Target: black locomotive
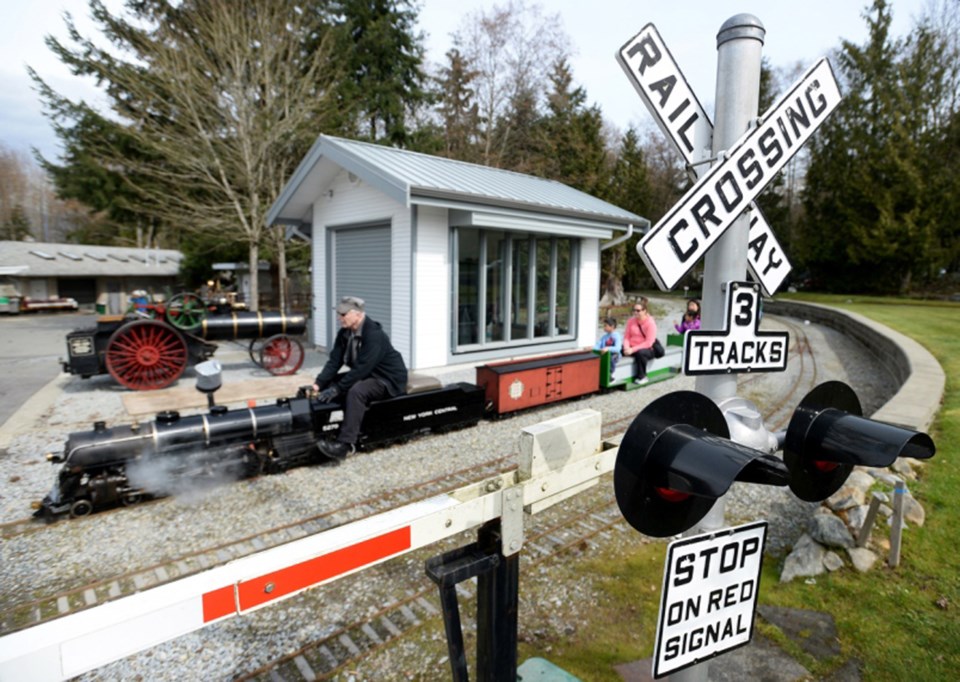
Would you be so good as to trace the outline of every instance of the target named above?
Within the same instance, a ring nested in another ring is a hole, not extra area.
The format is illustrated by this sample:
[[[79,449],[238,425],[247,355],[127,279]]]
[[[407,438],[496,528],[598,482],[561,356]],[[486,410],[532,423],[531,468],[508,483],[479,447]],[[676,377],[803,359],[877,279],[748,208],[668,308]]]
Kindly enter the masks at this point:
[[[152,423],[141,425],[123,425],[110,428],[98,421],[91,431],[70,433],[62,455],[48,456],[51,462],[63,464],[51,492],[39,503],[36,516],[51,519],[61,515],[82,516],[109,506],[134,504],[147,496],[162,496],[177,490],[183,481],[234,480],[264,473],[277,473],[299,466],[323,462],[327,459],[315,447],[319,438],[336,436],[343,416],[341,405],[319,402],[308,387],[301,388],[295,397],[278,399],[275,404],[233,410],[213,403],[213,391],[220,387],[219,366],[213,361],[198,365],[198,389],[209,394],[209,412],[185,417],[174,411],[160,412]],[[484,395],[481,388],[465,382],[442,386],[435,379],[417,377],[404,396],[372,403],[363,420],[360,449],[399,440],[426,431],[435,432],[475,425],[483,416]]]

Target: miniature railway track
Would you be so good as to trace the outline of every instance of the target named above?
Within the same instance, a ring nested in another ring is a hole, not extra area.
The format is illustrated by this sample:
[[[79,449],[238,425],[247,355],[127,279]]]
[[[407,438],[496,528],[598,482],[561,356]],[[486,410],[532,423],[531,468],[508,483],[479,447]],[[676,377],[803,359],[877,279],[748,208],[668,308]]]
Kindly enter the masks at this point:
[[[0,636],[190,575],[216,565],[346,523],[489,478],[513,468],[505,464],[514,458],[506,456],[408,487],[395,489],[365,500],[221,544],[194,551],[154,565],[106,578],[56,594],[13,605],[0,613]],[[237,679],[278,680],[323,679],[413,631],[428,619],[439,615],[438,600],[432,585],[386,600],[381,609],[340,627],[330,634]],[[574,547],[619,525],[627,531],[615,503],[608,499],[586,511],[577,511],[541,530],[537,518],[526,539],[522,560],[528,566],[545,562],[566,549]],[[793,337],[790,362],[798,370],[790,374],[789,385],[778,391],[775,404],[761,407],[770,430],[784,428],[797,398],[816,384],[817,366],[804,326],[780,317]],[[42,530],[48,524],[32,518],[0,524],[0,538],[6,539]],[[602,436],[606,439],[623,432],[634,417],[630,416],[604,423]],[[462,597],[472,596],[468,582],[457,587]],[[740,377],[746,385],[760,377],[756,375]]]
[[[51,595],[19,603],[0,611],[0,636],[131,594],[182,578],[223,563],[350,522],[466,486],[514,469],[515,465],[505,466],[513,457],[504,456],[414,485],[391,490],[374,497],[234,540],[187,553],[146,567],[116,575]],[[3,525],[4,537],[40,530],[48,526],[33,518]],[[604,437],[618,430],[607,428]]]
[[[790,372],[789,388],[778,392],[778,396],[774,404],[765,406],[763,410],[766,427],[771,431],[785,430],[799,399],[817,385],[818,373],[817,360],[803,325],[787,318],[779,318],[791,334],[792,340],[788,369],[793,363],[794,367]],[[746,384],[755,379],[757,375],[741,378],[741,385]]]
[[[417,590],[409,590],[403,597],[390,599],[379,611],[342,626],[323,638],[309,643],[251,672],[239,675],[236,679],[260,682],[294,682],[329,679],[357,661],[376,652],[413,633],[428,619],[440,615],[439,604],[434,585]],[[548,525],[533,516],[533,526],[525,538],[521,562],[521,573],[530,567],[550,560],[566,550],[579,545],[599,535],[606,535],[613,529],[632,532],[625,524],[615,503],[608,498],[586,510],[576,507]],[[817,382],[817,364],[806,333],[801,325],[783,319],[794,339],[790,360],[800,366],[775,404],[763,406],[762,411],[771,431],[785,427],[798,393],[809,391]],[[633,416],[603,423],[604,439],[623,432]],[[461,583],[456,588],[462,600],[474,597],[468,583]]]
[[[279,682],[294,682],[327,679],[361,659],[412,633],[429,619],[441,616],[436,587],[431,584],[420,589],[410,590],[400,598],[392,598],[376,613],[364,615],[323,637],[254,670],[235,677],[236,681]],[[632,532],[626,525],[615,503],[608,499],[584,509],[578,504],[576,510],[559,514],[561,518],[539,523],[534,519],[533,531],[524,540],[525,550],[521,555],[521,573],[536,565],[550,561],[569,549],[580,546],[594,537],[608,535],[611,531]],[[463,602],[475,597],[474,580],[456,585],[464,613],[470,610]]]
[[[47,525],[39,520],[32,517],[28,517],[10,522],[0,523],[0,539],[6,540],[17,536],[24,535],[41,530]]]

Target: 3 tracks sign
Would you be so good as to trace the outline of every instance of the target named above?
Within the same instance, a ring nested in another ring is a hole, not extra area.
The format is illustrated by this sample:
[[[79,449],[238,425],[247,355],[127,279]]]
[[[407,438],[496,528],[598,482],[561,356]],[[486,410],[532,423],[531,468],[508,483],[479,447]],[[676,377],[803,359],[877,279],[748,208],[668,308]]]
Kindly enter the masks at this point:
[[[761,299],[758,285],[751,282],[727,282],[725,329],[719,331],[709,330],[690,330],[684,336],[684,374],[695,375],[759,371],[785,371],[787,363],[789,336],[787,332],[759,332]]]

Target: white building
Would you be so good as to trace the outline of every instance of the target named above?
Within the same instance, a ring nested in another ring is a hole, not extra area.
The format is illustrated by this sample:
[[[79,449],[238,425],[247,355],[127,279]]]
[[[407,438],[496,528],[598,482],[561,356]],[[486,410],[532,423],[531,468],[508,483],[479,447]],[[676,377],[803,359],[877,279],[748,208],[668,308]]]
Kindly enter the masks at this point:
[[[601,243],[649,222],[641,217],[555,181],[387,147],[321,135],[268,212],[267,225],[283,224],[312,240],[313,312],[310,333],[316,345],[328,347],[339,327],[332,307],[341,295],[356,295],[366,300],[368,314],[382,324],[412,370],[593,346],[597,329]]]

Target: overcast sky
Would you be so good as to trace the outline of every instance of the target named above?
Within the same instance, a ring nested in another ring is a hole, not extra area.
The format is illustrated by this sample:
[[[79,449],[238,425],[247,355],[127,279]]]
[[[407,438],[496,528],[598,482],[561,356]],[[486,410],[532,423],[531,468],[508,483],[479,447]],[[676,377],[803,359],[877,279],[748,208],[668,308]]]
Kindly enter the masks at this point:
[[[586,88],[589,102],[598,104],[607,120],[624,130],[630,124],[645,126],[651,120],[613,54],[648,23],[654,23],[708,113],[712,113],[716,74],[716,34],[722,23],[738,13],[750,13],[759,18],[767,31],[763,53],[774,67],[808,66],[840,44],[841,38],[862,44],[868,35],[862,14],[869,2],[857,0],[803,0],[799,2],[771,2],[767,0],[553,0],[540,2],[546,14],[559,13],[575,54],[571,60],[575,81]],[[42,42],[47,33],[64,38],[63,12],[69,11],[86,34],[90,28],[86,0],[0,0],[3,4],[0,43],[0,141],[9,148],[26,152],[36,146],[46,157],[55,157],[61,149],[42,111],[25,67],[31,65],[57,92],[94,101],[97,93],[90,82],[72,77]],[[439,63],[451,45],[450,35],[473,10],[507,4],[483,0],[425,0],[421,2],[420,28],[426,35],[429,61]],[[903,36],[926,5],[928,0],[892,0],[894,36]],[[108,7],[121,7],[121,0],[105,0]]]

